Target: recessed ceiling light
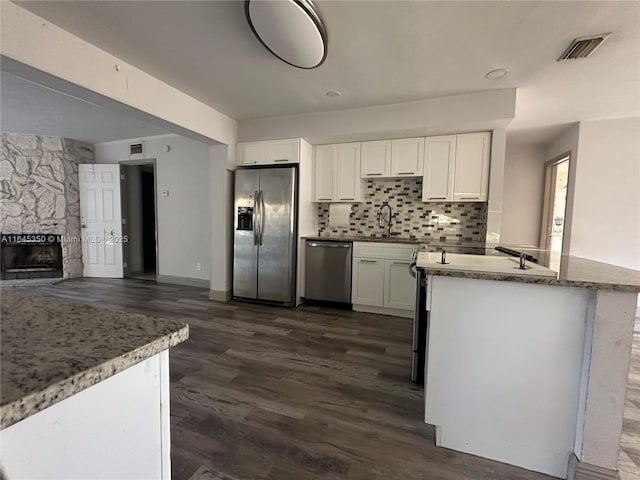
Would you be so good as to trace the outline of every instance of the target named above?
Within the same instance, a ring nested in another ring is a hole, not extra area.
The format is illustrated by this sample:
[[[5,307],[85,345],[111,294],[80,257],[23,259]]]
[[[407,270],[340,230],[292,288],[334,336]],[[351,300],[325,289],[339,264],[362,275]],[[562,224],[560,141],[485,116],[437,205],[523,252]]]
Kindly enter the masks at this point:
[[[485,76],[485,78],[490,79],[498,79],[503,77],[507,75],[508,71],[508,70],[503,68],[499,68],[488,72]]]
[[[326,94],[327,97],[337,97],[341,96],[341,92],[337,91],[327,91]]]

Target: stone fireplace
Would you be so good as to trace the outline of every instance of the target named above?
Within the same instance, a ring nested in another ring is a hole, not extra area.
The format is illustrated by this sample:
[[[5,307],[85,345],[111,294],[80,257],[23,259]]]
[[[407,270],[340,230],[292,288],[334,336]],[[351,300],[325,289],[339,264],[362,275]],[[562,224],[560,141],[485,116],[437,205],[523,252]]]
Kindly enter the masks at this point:
[[[0,244],[2,263],[3,278],[13,277],[5,275],[9,262],[20,263],[10,268],[24,271],[30,268],[31,278],[42,278],[45,272],[61,271],[64,278],[82,277],[82,257],[80,237],[80,218],[78,176],[78,163],[94,163],[93,147],[72,140],[55,137],[48,137],[25,134],[2,133],[0,148],[0,230],[3,239],[23,239],[29,236],[45,236],[44,242],[4,242]],[[55,241],[48,241],[47,237],[54,237]]]

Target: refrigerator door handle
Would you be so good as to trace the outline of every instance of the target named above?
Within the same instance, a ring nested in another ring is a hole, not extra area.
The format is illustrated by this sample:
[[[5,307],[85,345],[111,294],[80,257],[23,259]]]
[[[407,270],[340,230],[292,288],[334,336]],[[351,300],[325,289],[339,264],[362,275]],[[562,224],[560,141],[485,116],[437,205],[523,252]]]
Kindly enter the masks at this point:
[[[262,246],[265,224],[265,210],[264,193],[261,189],[260,194],[260,228],[259,245]]]
[[[253,217],[254,215],[253,222],[253,232],[254,246],[258,246],[258,241],[259,233],[258,229],[259,223],[259,192],[257,189],[254,193],[254,202]]]

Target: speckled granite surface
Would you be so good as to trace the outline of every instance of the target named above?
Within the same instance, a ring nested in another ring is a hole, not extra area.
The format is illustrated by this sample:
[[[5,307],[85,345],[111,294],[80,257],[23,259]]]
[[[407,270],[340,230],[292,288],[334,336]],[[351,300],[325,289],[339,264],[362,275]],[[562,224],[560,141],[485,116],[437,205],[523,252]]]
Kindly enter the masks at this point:
[[[370,236],[366,237],[362,236],[342,235],[324,235],[320,236],[309,236],[301,237],[307,240],[324,241],[337,241],[370,242],[398,243],[411,244],[418,244],[423,243],[418,239],[414,238],[397,236],[383,237],[376,237]]]
[[[560,269],[557,277],[522,276],[491,272],[439,269],[430,265],[428,272],[435,275],[489,280],[510,281],[526,283],[541,284],[631,292],[640,292],[640,271],[617,266],[573,256],[567,256],[563,255],[560,264]]]
[[[127,368],[187,339],[189,335],[188,325],[182,321],[157,318],[131,313],[99,309],[92,306],[65,302],[51,297],[31,295],[17,289],[4,289],[1,294],[0,383],[0,428],[6,428]]]
[[[399,243],[403,244],[426,245],[435,249],[439,247],[465,248],[480,249],[485,249],[485,242],[466,242],[462,241],[458,242],[442,242],[431,239],[417,238],[418,237],[389,236],[385,237],[379,236],[360,236],[338,235],[323,235],[321,236],[306,236],[301,238],[308,240],[325,241],[341,241],[364,242]]]

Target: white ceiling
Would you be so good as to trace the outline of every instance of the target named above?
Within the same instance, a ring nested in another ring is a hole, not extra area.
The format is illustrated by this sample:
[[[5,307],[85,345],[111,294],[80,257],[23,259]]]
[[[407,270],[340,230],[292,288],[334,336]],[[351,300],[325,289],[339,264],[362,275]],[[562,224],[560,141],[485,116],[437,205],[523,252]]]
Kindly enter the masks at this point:
[[[16,3],[238,120],[385,104],[491,89],[519,87],[515,118],[509,128],[515,130],[536,128],[587,119],[638,115],[640,111],[640,2],[539,1],[535,2],[324,1],[315,1],[328,29],[329,47],[326,63],[314,70],[299,70],[276,59],[255,39],[244,17],[244,1],[148,2],[85,2],[32,1]],[[574,37],[611,32],[609,39],[591,58],[559,63],[555,61]],[[509,69],[508,76],[499,80],[487,80],[484,73],[500,67]],[[328,89],[342,91],[340,98],[326,98]]]
[[[68,138],[92,144],[111,141],[167,134],[169,131],[116,112],[35,84],[3,71],[0,75],[0,119],[2,131],[9,132],[30,133]]]

